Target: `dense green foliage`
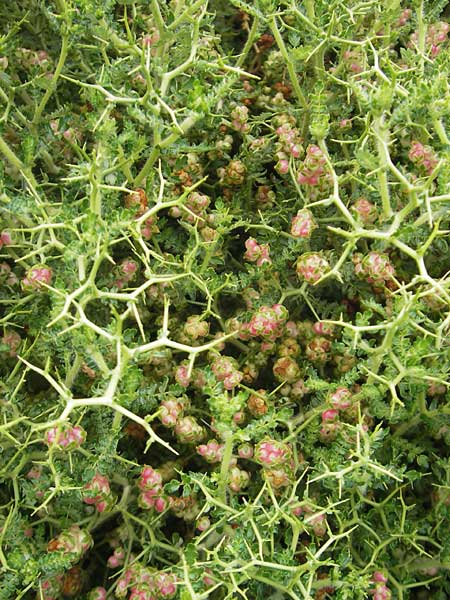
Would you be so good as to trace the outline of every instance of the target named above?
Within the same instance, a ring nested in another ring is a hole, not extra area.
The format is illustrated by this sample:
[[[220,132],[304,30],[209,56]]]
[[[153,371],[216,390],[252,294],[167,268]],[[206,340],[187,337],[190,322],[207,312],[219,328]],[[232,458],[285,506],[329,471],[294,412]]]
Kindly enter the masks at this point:
[[[205,599],[444,599],[450,597],[450,350],[450,199],[449,8],[445,1],[269,0],[17,0],[0,5],[0,355],[0,599]]]

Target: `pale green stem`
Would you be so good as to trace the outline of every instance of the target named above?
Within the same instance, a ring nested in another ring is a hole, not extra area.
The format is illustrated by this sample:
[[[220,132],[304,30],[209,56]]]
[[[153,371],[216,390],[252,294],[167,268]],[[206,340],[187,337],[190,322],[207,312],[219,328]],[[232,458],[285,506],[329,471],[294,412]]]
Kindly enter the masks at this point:
[[[231,430],[224,433],[225,443],[221,465],[220,473],[219,490],[219,496],[226,504],[226,493],[228,481],[230,462],[232,457],[233,447],[233,436]]]
[[[272,16],[269,22],[269,26],[276,41],[283,58],[286,64],[290,79],[295,93],[303,109],[308,109],[308,103],[298,81],[298,76],[295,70],[294,64],[292,62],[277,25],[275,16]]]

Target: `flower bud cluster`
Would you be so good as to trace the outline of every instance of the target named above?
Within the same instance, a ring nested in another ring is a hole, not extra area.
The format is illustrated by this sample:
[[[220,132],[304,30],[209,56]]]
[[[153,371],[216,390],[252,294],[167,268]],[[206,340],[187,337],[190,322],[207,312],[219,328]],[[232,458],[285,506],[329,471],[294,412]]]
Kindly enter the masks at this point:
[[[322,512],[318,512],[313,507],[308,504],[300,504],[302,505],[297,505],[292,508],[292,513],[298,517],[302,517],[304,524],[312,529],[313,533],[318,537],[323,537],[327,532],[327,523],[326,514]]]
[[[354,258],[355,266],[355,271],[357,275],[365,279],[369,283],[377,285],[381,285],[391,281],[395,274],[395,270],[389,259],[388,255],[374,251],[372,251],[361,259],[357,254]]]
[[[163,493],[162,477],[160,472],[149,466],[144,466],[138,480],[137,484],[141,492],[138,499],[139,507],[146,509],[154,508],[158,512],[163,512],[167,507],[167,501],[164,496]]]
[[[117,568],[123,565],[124,564],[125,556],[125,549],[120,546],[116,548],[115,549],[112,555],[108,558],[107,562],[107,566],[110,568]]]
[[[231,112],[232,123],[231,124],[233,129],[239,132],[243,133],[247,133],[249,130],[248,120],[249,112],[248,108],[244,105],[237,105]]]
[[[378,218],[379,214],[376,206],[370,202],[366,198],[360,197],[362,198],[357,199],[352,206],[352,210],[364,225],[369,225],[374,223]]]
[[[216,439],[213,439],[204,444],[197,446],[196,450],[198,454],[204,458],[207,462],[211,464],[221,462],[223,456],[224,446],[223,444],[219,444]]]
[[[51,579],[47,579],[40,582],[40,595],[39,600],[60,600],[62,592],[63,582],[63,575],[59,574],[55,574]]]
[[[62,552],[65,554],[69,555],[73,562],[78,562],[87,551],[92,547],[93,543],[92,537],[88,531],[82,529],[77,525],[73,525],[68,529],[63,531],[55,538],[50,541],[47,546],[47,552]]]
[[[145,192],[142,188],[138,188],[126,196],[124,203],[125,207],[133,210],[135,214],[135,219],[137,219],[143,215],[148,209],[148,200]],[[141,234],[146,240],[150,240],[153,234],[159,232],[159,229],[157,225],[157,215],[153,215],[146,219],[141,229]]]
[[[138,563],[135,563],[125,571],[117,582],[115,593],[118,598],[126,598],[128,595],[128,600],[157,600],[173,598],[176,594],[177,590],[177,579],[171,572],[158,571],[144,566]]]
[[[311,211],[308,209],[302,209],[297,212],[297,215],[292,218],[290,231],[291,235],[295,237],[307,239],[311,237],[312,233],[318,226]]]
[[[288,310],[281,304],[275,304],[271,306],[262,306],[257,309],[252,316],[249,322],[245,323],[240,326],[240,335],[241,339],[248,339],[251,337],[260,337],[267,341],[272,342],[283,335],[284,331],[284,327],[288,317]]]
[[[255,201],[260,209],[264,210],[272,207],[276,197],[275,192],[268,187],[270,186],[264,185],[262,186],[258,186],[255,197]]]
[[[89,483],[86,484],[83,489],[83,500],[86,504],[93,505],[99,513],[109,510],[114,502],[114,498],[111,492],[110,486],[108,478],[98,473],[96,473]]]
[[[309,341],[306,345],[305,350],[305,355],[311,362],[321,364],[326,362],[330,357],[331,341],[325,337],[319,336]]]
[[[410,19],[412,14],[412,13],[411,9],[404,9],[401,14],[397,22],[397,27],[402,27],[406,25]]]
[[[160,402],[160,412],[159,417],[162,424],[166,427],[172,428],[175,427],[178,421],[183,415],[185,410],[188,405],[187,398],[182,398],[170,397]]]
[[[22,280],[22,287],[24,291],[39,291],[43,290],[47,286],[51,285],[53,274],[51,268],[46,265],[37,265],[27,270],[25,276]]]
[[[322,420],[320,432],[320,437],[322,441],[326,442],[334,440],[341,429],[343,424],[339,420],[339,410],[332,408],[334,409],[327,409],[321,413],[321,418]]]
[[[299,278],[310,284],[314,284],[319,281],[322,277],[330,271],[330,265],[326,258],[324,258],[320,253],[310,252],[301,255],[297,260],[296,265],[296,271]]]
[[[246,261],[252,262],[256,262],[256,266],[261,266],[264,264],[271,264],[272,262],[269,255],[270,249],[269,244],[259,244],[254,238],[250,237],[245,242],[246,251],[243,257]]]
[[[241,371],[239,371],[237,361],[233,358],[226,356],[217,355],[214,359],[211,365],[212,372],[218,381],[222,382],[226,390],[231,390],[237,386],[241,382],[243,375]]]
[[[268,412],[268,403],[264,396],[266,395],[266,391],[263,389],[258,390],[258,395],[254,394],[250,395],[247,401],[247,407],[252,416],[258,417],[262,416]]]
[[[209,332],[209,323],[201,318],[199,315],[190,315],[187,319],[183,327],[183,330],[186,336],[191,340],[196,340],[207,336]]]
[[[198,222],[200,228],[205,224],[205,220],[207,216],[207,208],[209,207],[211,200],[207,195],[194,191],[187,197],[185,205],[190,212],[183,215],[183,218],[188,222],[192,224]]]
[[[180,442],[185,443],[195,443],[200,441],[204,438],[205,434],[205,430],[198,422],[194,417],[190,416],[185,416],[178,419],[174,430],[177,437]]]
[[[238,468],[240,467],[230,465],[229,473],[228,478],[228,484],[231,491],[238,493],[244,489],[249,485],[250,479],[250,474],[245,470]]]
[[[427,175],[431,175],[431,174],[437,165],[439,161],[432,149],[428,146],[424,146],[421,142],[417,141],[413,141],[409,152],[408,157],[413,163],[417,165],[424,170]]]
[[[446,22],[441,21],[430,25],[427,30],[425,40],[425,45],[427,53],[433,58],[437,56],[441,51],[444,45],[448,40],[448,33],[450,29],[450,25]],[[419,31],[415,31],[411,36],[408,45],[409,48],[413,48],[418,46],[420,36]]]
[[[2,345],[7,346],[8,350],[6,351],[10,357],[14,357],[17,355],[17,351],[22,341],[22,339],[18,332],[11,330],[6,330],[0,341]]]
[[[289,356],[283,356],[275,361],[273,368],[273,373],[276,379],[281,382],[293,383],[298,380],[301,374],[300,368],[296,360]]]
[[[10,265],[6,262],[2,262],[0,265],[0,283],[5,283],[8,285],[13,286],[17,284],[19,280],[15,272],[11,269]]]
[[[363,70],[363,59],[361,51],[357,49],[349,50],[344,51],[343,56],[343,63],[348,71],[355,74],[360,74]]]
[[[254,450],[254,460],[263,466],[263,477],[275,490],[279,490],[290,485],[292,481],[294,465],[293,458],[292,449],[290,445],[273,439],[265,439],[257,444]]]
[[[89,592],[87,596],[87,600],[106,600],[107,596],[107,590],[103,587],[99,586],[99,587],[94,588]]]
[[[370,590],[370,594],[372,594],[374,600],[390,600],[392,597],[392,593],[386,584],[388,580],[384,573],[377,571],[372,574],[372,581],[374,585],[374,589]]]
[[[128,258],[122,260],[120,264],[115,268],[114,272],[115,278],[114,282],[114,286],[121,290],[124,287],[130,282],[135,279],[138,271],[138,264],[135,260]]]
[[[51,428],[46,431],[44,439],[46,444],[50,447],[61,450],[72,450],[80,447],[86,438],[86,432],[81,426],[72,426],[69,424],[63,424]]]
[[[276,131],[278,138],[276,145],[276,152],[275,156],[277,160],[275,167],[275,169],[281,176],[289,172],[289,158],[299,159],[303,152],[302,139],[298,131],[291,122],[286,121],[277,127]]]
[[[243,184],[245,179],[246,171],[247,170],[243,162],[237,159],[229,161],[228,166],[217,169],[217,175],[218,175],[220,184],[226,186],[239,186]]]
[[[306,155],[304,160],[297,173],[297,180],[300,185],[304,185],[310,187],[317,187],[319,190],[325,188],[330,179],[330,175],[329,170],[326,164],[326,157],[320,148],[315,145],[309,145],[306,150]]]
[[[7,246],[12,244],[12,238],[11,233],[5,230],[0,233],[0,248],[1,250],[3,246]]]

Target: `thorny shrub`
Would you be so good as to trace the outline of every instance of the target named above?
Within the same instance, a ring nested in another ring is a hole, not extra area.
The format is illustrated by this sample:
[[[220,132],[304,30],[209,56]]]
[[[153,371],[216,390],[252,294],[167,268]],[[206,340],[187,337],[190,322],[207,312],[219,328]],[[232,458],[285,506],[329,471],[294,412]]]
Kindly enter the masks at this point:
[[[450,395],[449,390],[450,266],[449,31],[447,2],[439,0],[388,1],[198,0],[18,0],[0,3],[1,260],[0,599],[260,599],[450,598]]]

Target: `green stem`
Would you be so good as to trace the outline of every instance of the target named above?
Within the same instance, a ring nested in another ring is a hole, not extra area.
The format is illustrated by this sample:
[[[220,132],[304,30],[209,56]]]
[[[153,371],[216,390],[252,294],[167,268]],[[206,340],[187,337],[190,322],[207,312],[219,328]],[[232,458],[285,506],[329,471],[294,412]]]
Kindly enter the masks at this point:
[[[33,128],[36,129],[46,105],[52,95],[56,89],[57,83],[67,58],[69,46],[69,38],[68,33],[63,33],[62,42],[60,54],[58,62],[49,86],[35,112],[32,123]],[[68,29],[70,24],[66,23]]]
[[[383,116],[374,119],[373,127],[377,138],[377,148],[380,161],[380,169],[378,172],[378,177],[379,189],[382,202],[382,206],[384,217],[389,220],[392,217],[393,213],[390,200],[389,186],[387,176],[387,162],[386,157],[389,137],[388,130],[383,121]]]
[[[219,496],[224,503],[226,503],[226,491],[228,482],[229,468],[233,450],[233,434],[230,430],[224,433],[225,443],[223,455],[221,464],[219,486]]]
[[[160,37],[161,38],[162,38],[165,30],[165,25],[160,9],[158,2],[158,0],[152,0],[151,3],[151,9],[155,23],[159,33]]]
[[[259,23],[258,18],[254,17],[252,25],[248,33],[247,40],[245,44],[241,54],[238,59],[235,66],[239,68],[242,66],[254,42],[256,35]]]
[[[298,80],[298,76],[295,70],[294,64],[292,62],[277,25],[275,16],[272,16],[270,20],[270,28],[279,48],[279,49],[286,64],[290,79],[295,93],[303,109],[308,109],[308,103],[303,93]]]
[[[436,117],[432,117],[433,119],[433,125],[437,135],[438,135],[440,142],[444,145],[450,145],[450,141],[445,130],[442,120]]]
[[[23,173],[30,182],[32,186],[36,189],[38,185],[36,180],[30,169],[26,167],[19,157],[13,152],[1,135],[0,137],[0,153],[4,155],[8,162],[19,171]]]

